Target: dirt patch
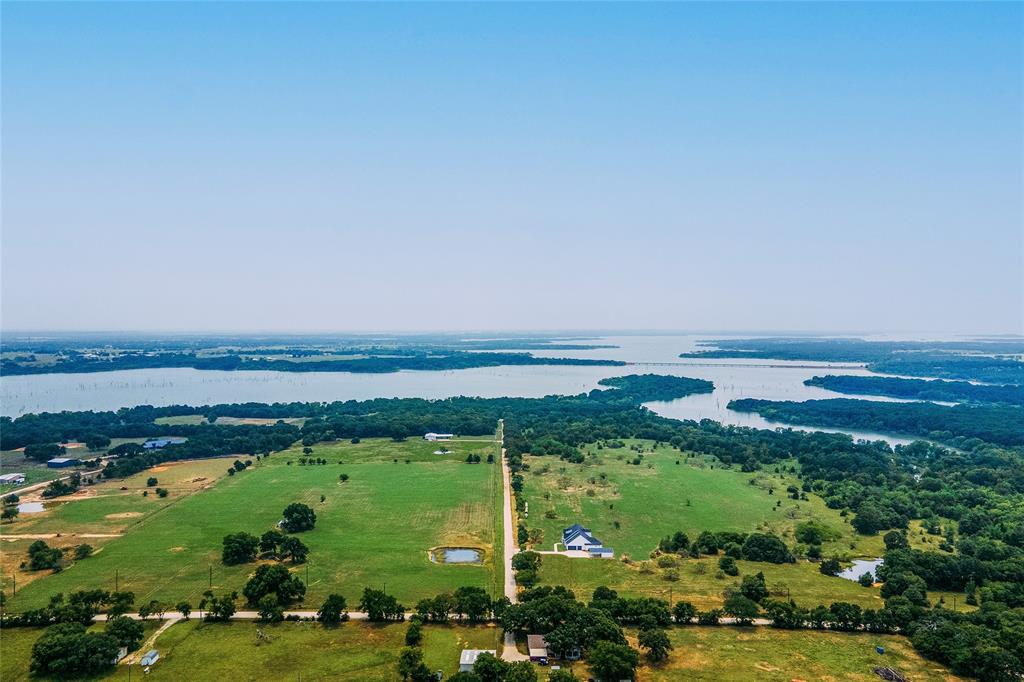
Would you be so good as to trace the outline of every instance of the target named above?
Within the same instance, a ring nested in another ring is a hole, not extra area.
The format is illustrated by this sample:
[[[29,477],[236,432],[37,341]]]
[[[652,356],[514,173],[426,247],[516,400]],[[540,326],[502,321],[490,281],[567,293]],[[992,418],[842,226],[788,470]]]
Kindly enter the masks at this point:
[[[169,466],[163,465],[159,466],[151,467],[150,471],[154,472],[158,472],[165,471],[169,469]]]
[[[186,547],[176,546],[178,547],[173,547],[168,550],[168,551],[176,553],[186,551]]]
[[[766,662],[762,661],[754,664],[754,667],[760,670],[767,672],[776,672],[781,669]]]
[[[120,513],[116,513],[105,515],[105,519],[115,520],[116,519],[124,519],[137,517],[142,516],[142,512],[124,512]]]

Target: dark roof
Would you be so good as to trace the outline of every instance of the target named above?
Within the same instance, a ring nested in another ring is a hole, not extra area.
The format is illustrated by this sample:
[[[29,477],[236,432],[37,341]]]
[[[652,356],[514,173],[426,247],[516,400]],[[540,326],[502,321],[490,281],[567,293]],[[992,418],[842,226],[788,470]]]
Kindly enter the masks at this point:
[[[601,545],[601,541],[599,540],[590,533],[590,530],[577,523],[567,528],[563,532],[563,544],[569,544],[580,536],[590,544]]]

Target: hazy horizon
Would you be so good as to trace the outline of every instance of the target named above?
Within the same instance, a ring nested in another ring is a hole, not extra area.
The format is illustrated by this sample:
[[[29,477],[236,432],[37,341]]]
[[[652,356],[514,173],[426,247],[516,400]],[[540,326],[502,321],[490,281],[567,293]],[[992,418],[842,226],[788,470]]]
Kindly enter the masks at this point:
[[[354,4],[4,3],[2,7],[2,331],[133,331],[148,333],[361,333],[580,330],[873,334],[1018,334],[1024,331],[1024,6],[1017,4]]]

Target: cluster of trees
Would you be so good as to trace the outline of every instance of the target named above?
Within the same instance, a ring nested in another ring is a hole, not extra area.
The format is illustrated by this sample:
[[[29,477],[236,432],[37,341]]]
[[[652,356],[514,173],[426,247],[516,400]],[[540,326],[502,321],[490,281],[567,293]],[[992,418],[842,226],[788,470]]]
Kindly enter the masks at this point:
[[[256,561],[258,550],[264,558],[273,558],[283,562],[287,558],[294,564],[303,563],[308,556],[309,549],[299,538],[287,534],[307,531],[314,528],[316,521],[316,514],[309,506],[302,503],[291,503],[285,508],[280,526],[282,530],[269,530],[259,537],[246,532],[238,532],[224,536],[222,550],[222,561],[229,566]]]
[[[243,588],[242,593],[249,605],[257,607],[261,620],[272,622],[283,620],[283,608],[302,599],[306,591],[306,587],[298,576],[293,575],[286,567],[280,564],[264,564],[257,567],[256,571]]]
[[[565,588],[544,586],[523,591],[520,603],[503,605],[497,616],[507,632],[544,634],[549,652],[558,657],[584,656],[598,679],[631,679],[639,662],[639,654],[627,644],[622,628],[623,624],[639,624],[641,635],[640,645],[648,650],[649,657],[655,661],[664,660],[671,646],[662,629],[673,622],[666,602],[655,599],[622,599],[612,590],[602,587],[595,591],[593,599],[589,605],[577,601],[573,592]]]
[[[464,586],[459,588],[453,593],[442,593],[432,598],[427,598],[419,601],[416,606],[416,614],[421,621],[439,623],[447,622],[453,617],[473,623],[483,622],[490,618],[494,607],[491,598],[483,588],[472,586]]]
[[[977,384],[964,381],[930,380],[893,377],[842,375],[814,376],[804,381],[805,385],[821,387],[835,392],[859,395],[877,395],[926,401],[1000,403],[1024,407],[1024,386],[1012,385],[997,385]]]
[[[696,558],[702,555],[717,555],[721,550],[728,558],[779,564],[795,562],[795,556],[780,538],[772,534],[723,531],[716,532],[702,531],[692,543],[686,533],[679,531],[662,539],[659,543],[658,552],[690,556]]]
[[[231,467],[229,467],[227,471],[228,475],[234,475],[239,472],[243,471],[247,468],[252,465],[252,460],[248,459],[244,461],[236,459],[233,463]]]
[[[44,462],[51,459],[66,455],[66,447],[56,443],[33,443],[24,446],[24,456],[28,459],[39,462]]]
[[[79,489],[81,482],[81,474],[78,472],[73,472],[66,480],[56,479],[50,482],[39,495],[45,498],[49,498],[58,497],[71,494],[75,492]]]
[[[367,587],[364,591],[359,603],[359,609],[367,614],[367,619],[374,622],[397,621],[403,620],[405,616],[405,607],[397,601],[395,597],[383,591]]]
[[[628,396],[636,402],[667,401],[694,394],[711,393],[714,388],[713,382],[701,379],[673,376],[648,374],[601,379],[598,383],[603,386],[613,388]]]
[[[910,434],[941,442],[947,442],[958,446],[966,439],[977,439],[998,445],[1011,446],[1024,445],[1024,409],[1015,406],[994,404],[990,405],[962,404],[948,406],[927,402],[888,402],[840,398],[836,399],[798,401],[777,401],[754,399],[731,400],[727,408],[741,412],[755,412],[772,421]]]
[[[512,569],[515,574],[515,579],[518,585],[529,588],[534,586],[539,581],[539,571],[542,561],[542,555],[534,551],[521,551],[512,557],[511,563]]]
[[[64,564],[63,553],[62,549],[50,547],[44,540],[36,540],[30,544],[27,550],[28,556],[28,568],[34,571],[52,569],[56,571],[62,570]]]

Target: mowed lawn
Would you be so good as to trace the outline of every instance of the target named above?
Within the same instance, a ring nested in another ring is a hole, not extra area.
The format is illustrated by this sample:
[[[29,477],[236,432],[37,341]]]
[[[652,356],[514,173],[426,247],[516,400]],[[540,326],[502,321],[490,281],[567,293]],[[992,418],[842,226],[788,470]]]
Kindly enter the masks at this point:
[[[500,545],[500,465],[486,463],[486,455],[498,453],[497,443],[486,440],[458,440],[446,445],[452,452],[438,455],[438,444],[416,440],[400,443],[375,438],[358,444],[336,443],[315,445],[312,457],[327,459],[327,465],[300,465],[301,447],[273,456],[153,513],[128,528],[123,537],[110,540],[97,555],[30,584],[9,600],[10,609],[21,610],[45,605],[51,594],[90,588],[114,589],[116,572],[118,589],[134,591],[138,602],[155,600],[171,603],[184,599],[197,603],[205,589],[240,591],[256,565],[226,566],[220,562],[223,536],[240,530],[259,535],[274,527],[290,502],[305,502],[317,512],[317,528],[299,535],[311,551],[308,563],[294,569],[309,586],[304,606],[316,608],[330,592],[342,593],[354,604],[365,586],[384,587],[411,607],[420,598],[465,585],[477,585],[499,593],[501,564],[493,550]],[[440,546],[470,546],[484,550],[484,565],[444,565],[431,562],[428,550]],[[484,463],[468,464],[464,461],[468,453],[481,453]],[[121,510],[120,504],[111,500],[109,510]],[[351,477],[345,484],[338,480],[342,472]],[[102,509],[88,515],[94,520]]]
[[[724,466],[715,459],[686,454],[667,446],[655,447],[651,441],[629,440],[626,445],[640,445],[644,450],[641,465],[629,463],[638,453],[628,447],[614,449],[585,446],[584,451],[593,454],[582,464],[573,464],[551,457],[526,457],[529,470],[524,473],[525,498],[529,504],[528,529],[541,528],[544,538],[534,549],[549,550],[560,540],[563,528],[580,521],[619,556],[625,554],[634,559],[646,559],[662,538],[681,529],[693,541],[702,530],[776,533],[791,545],[795,544],[794,529],[799,522],[814,518],[839,533],[839,538],[822,546],[826,555],[879,557],[883,547],[880,538],[857,536],[847,522],[813,493],[808,500],[792,500],[786,495],[787,486],[801,483],[788,469],[797,466],[794,461],[780,463],[780,474],[774,465],[750,474]]]
[[[313,622],[285,623],[269,625],[250,622],[204,623],[193,621],[177,623],[159,636],[155,644],[162,657],[145,678],[156,680],[312,680],[389,681],[397,679],[397,663],[408,624],[376,625],[352,621],[335,628],[325,628]],[[496,649],[501,631],[495,627],[430,626],[424,629],[422,645],[425,663],[433,670],[442,670],[447,678],[458,670],[459,654],[463,648]],[[0,676],[6,682],[42,679],[28,674],[32,645],[43,632],[37,628],[12,629],[0,631],[0,645],[4,653],[0,667]],[[119,667],[95,679],[129,679],[127,666]],[[141,670],[135,665],[132,678],[142,679]],[[155,622],[147,625],[147,636],[157,627]],[[265,636],[258,639],[257,631]]]

